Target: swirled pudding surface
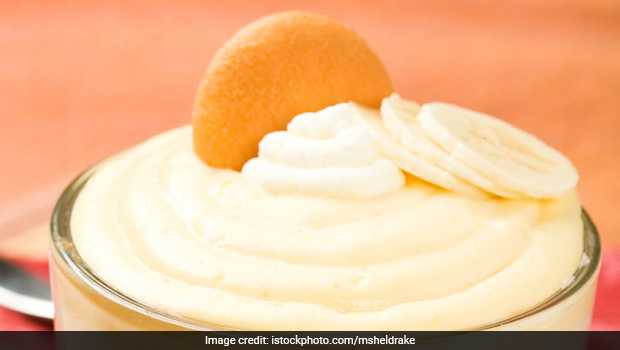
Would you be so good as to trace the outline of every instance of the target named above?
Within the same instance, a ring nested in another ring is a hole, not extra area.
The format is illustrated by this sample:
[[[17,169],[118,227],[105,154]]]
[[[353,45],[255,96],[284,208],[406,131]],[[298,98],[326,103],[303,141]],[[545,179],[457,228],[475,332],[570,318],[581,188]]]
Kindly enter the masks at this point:
[[[467,329],[500,320],[533,307],[557,291],[577,268],[582,247],[582,226],[579,200],[573,190],[556,199],[502,199],[492,196],[469,196],[444,190],[407,175],[400,189],[363,200],[345,197],[271,192],[236,171],[209,168],[192,152],[191,129],[184,126],[158,136],[101,164],[78,196],[72,215],[71,229],[80,255],[97,275],[127,295],[164,312],[193,319],[199,323],[241,329],[366,329]]]

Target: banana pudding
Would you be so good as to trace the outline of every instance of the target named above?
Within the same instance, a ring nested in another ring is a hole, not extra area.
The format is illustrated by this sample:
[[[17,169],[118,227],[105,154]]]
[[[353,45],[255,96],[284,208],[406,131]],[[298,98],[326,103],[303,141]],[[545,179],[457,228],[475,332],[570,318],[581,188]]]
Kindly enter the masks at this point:
[[[383,94],[376,104],[345,93],[300,112],[289,92],[291,107],[272,124],[270,113],[258,114],[255,123],[262,125],[261,136],[253,146],[249,137],[237,145],[233,137],[226,140],[228,155],[220,155],[222,145],[202,140],[204,123],[222,120],[222,110],[212,120],[201,104],[194,124],[166,132],[107,160],[78,180],[56,209],[54,231],[56,247],[53,284],[57,308],[56,329],[164,329],[175,328],[261,330],[458,330],[503,328],[516,329],[584,329],[588,327],[598,266],[596,234],[588,220],[584,221],[576,188],[578,174],[568,159],[533,136],[494,117],[451,104],[434,102],[419,105],[392,92],[386,83],[371,95]],[[232,121],[217,135],[237,135]],[[249,136],[251,124],[237,134]],[[285,16],[284,24],[298,23]]]

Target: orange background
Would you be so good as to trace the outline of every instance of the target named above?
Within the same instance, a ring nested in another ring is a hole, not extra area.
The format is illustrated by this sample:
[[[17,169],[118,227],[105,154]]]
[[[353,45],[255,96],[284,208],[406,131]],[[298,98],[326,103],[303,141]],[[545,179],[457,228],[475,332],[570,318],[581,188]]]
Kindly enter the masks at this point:
[[[264,14],[287,9],[307,9],[327,14],[360,32],[384,61],[400,93],[417,101],[444,100],[497,115],[537,135],[569,156],[581,173],[580,191],[584,202],[599,227],[606,246],[620,245],[620,172],[620,2],[616,0],[550,1],[457,2],[449,1],[186,1],[182,2],[160,1],[93,2],[47,1],[0,1],[0,164],[0,219],[5,220],[28,207],[49,207],[62,185],[92,162],[168,128],[188,122],[195,88],[215,49],[244,24]]]

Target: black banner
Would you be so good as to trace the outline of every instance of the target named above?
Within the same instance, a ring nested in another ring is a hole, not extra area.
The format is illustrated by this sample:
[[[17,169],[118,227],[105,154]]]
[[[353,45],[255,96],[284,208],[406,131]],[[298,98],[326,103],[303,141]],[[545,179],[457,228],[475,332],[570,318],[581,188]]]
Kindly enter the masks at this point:
[[[127,350],[146,349],[150,350],[221,349],[392,349],[424,349],[433,350],[456,349],[477,349],[482,350],[511,349],[528,350],[549,349],[572,350],[613,350],[620,349],[620,332],[0,332],[0,350],[97,350],[102,349]]]

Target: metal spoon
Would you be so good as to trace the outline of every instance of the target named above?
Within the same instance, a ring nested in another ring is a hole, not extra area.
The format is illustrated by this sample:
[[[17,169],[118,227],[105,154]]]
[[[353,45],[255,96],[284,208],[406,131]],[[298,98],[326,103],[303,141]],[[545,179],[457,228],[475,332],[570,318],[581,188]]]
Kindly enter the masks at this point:
[[[28,315],[47,320],[52,320],[54,315],[54,308],[51,299],[50,286],[37,279],[27,272],[11,263],[0,259],[0,306]]]
[[[4,259],[0,258],[0,306],[44,320],[53,320],[54,311],[49,284],[39,280],[31,274],[7,260],[6,256],[14,256],[18,258],[25,258],[30,253],[35,252],[38,258],[43,257],[47,248],[47,241],[40,238],[49,236],[49,216],[56,199],[65,185],[64,181],[44,186],[0,204],[0,254]]]

